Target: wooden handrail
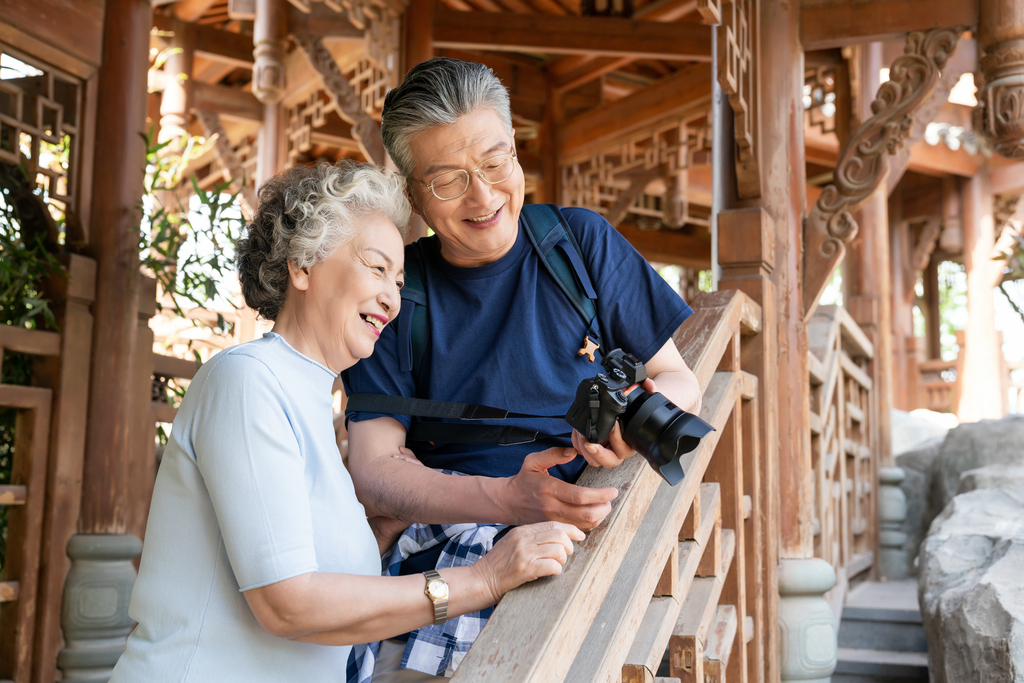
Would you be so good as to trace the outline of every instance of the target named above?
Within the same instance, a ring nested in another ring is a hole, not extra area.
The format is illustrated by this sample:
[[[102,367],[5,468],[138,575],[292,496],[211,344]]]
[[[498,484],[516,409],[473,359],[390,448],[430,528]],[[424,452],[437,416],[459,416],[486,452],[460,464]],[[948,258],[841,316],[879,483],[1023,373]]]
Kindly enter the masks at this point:
[[[581,543],[559,577],[539,580],[506,594],[455,675],[457,681],[515,682],[577,680],[619,680],[639,625],[653,604],[650,599],[670,553],[679,553],[677,537],[685,519],[693,510],[702,479],[722,438],[736,439],[731,429],[741,400],[756,393],[757,379],[738,371],[720,371],[728,352],[742,335],[754,335],[760,330],[761,308],[743,293],[727,291],[701,295],[693,306],[697,312],[674,336],[674,341],[705,392],[700,416],[717,428],[692,452],[681,457],[686,477],[677,487],[666,486],[642,458],[632,458],[613,470],[586,468],[578,483],[590,487],[614,486],[620,491],[606,520]],[[663,613],[660,624],[654,616],[647,620],[649,629],[662,633],[673,626]],[[742,509],[742,492],[729,494],[731,503]],[[589,630],[596,617],[603,626],[600,637]],[[650,652],[636,656],[650,658]]]

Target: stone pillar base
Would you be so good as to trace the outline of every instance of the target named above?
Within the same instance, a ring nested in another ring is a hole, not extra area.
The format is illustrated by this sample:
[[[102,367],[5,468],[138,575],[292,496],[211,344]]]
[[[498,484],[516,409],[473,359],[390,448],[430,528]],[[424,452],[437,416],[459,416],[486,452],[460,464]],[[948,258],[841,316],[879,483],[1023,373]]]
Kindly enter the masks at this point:
[[[909,563],[905,545],[907,541],[907,535],[902,529],[907,513],[907,504],[906,497],[900,486],[905,478],[905,472],[898,466],[878,469],[879,487],[878,509],[879,521],[879,552],[878,571],[882,577],[893,580],[904,579],[909,576]]]
[[[836,575],[831,565],[818,558],[781,560],[778,571],[780,648],[780,672],[782,681],[798,681],[810,683],[828,683],[837,663],[837,630],[834,615],[823,595],[835,585]]]
[[[58,667],[62,670],[64,683],[104,683],[109,680],[114,666],[125,648],[127,637],[134,624],[127,612],[136,574],[131,560],[141,553],[143,543],[133,535],[100,535],[78,534],[69,539],[67,552],[73,564],[65,583],[61,623],[66,645],[58,654]]]

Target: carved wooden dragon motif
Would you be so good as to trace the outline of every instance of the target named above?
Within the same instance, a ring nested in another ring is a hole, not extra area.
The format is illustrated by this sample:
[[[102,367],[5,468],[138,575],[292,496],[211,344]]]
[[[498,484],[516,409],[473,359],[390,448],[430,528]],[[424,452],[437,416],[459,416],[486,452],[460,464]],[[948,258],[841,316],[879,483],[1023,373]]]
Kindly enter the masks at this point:
[[[803,288],[805,320],[812,315],[822,292],[845,254],[845,246],[857,235],[858,225],[852,214],[863,206],[886,178],[889,171],[889,157],[901,148],[913,126],[915,113],[930,97],[939,83],[940,75],[956,46],[962,27],[909,33],[903,54],[892,63],[888,81],[882,84],[871,107],[873,116],[862,124],[852,136],[835,169],[834,183],[826,186],[804,223],[805,253]]]
[[[368,161],[384,166],[385,161],[385,153],[379,125],[363,108],[360,95],[343,75],[333,57],[323,44],[320,38],[306,34],[292,35],[296,41],[304,51],[310,63],[321,76],[325,90],[335,98],[339,111],[343,117],[352,123],[352,134]]]

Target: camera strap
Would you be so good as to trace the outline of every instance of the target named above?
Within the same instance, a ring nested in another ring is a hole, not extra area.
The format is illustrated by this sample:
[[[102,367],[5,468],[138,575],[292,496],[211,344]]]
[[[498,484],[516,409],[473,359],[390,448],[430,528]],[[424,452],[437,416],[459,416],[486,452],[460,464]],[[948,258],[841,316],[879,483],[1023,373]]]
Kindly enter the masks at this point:
[[[532,442],[539,439],[570,436],[571,432],[553,435],[515,426],[463,424],[468,421],[489,420],[502,420],[510,418],[545,419],[564,419],[564,415],[537,415],[515,412],[478,404],[469,404],[369,393],[354,393],[348,400],[346,410],[430,418],[459,420],[459,423],[428,422],[415,421],[411,424],[407,437],[410,441],[500,445],[513,445]]]

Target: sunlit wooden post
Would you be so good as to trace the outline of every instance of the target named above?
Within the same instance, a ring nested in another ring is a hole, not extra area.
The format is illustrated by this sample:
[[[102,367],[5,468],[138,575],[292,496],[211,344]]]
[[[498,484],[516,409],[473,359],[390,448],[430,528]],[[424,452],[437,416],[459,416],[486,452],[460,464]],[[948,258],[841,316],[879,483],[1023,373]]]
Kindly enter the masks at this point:
[[[960,386],[960,394],[956,412],[963,422],[1002,417],[1000,362],[1003,354],[996,330],[993,289],[1002,273],[1001,263],[994,261],[995,229],[993,213],[993,198],[988,186],[987,173],[983,170],[963,184],[964,263],[967,281],[967,323],[964,331],[965,347],[960,350],[963,368],[957,379]]]
[[[91,379],[82,486],[80,533],[67,543],[73,566],[65,586],[62,624],[66,643],[58,661],[66,681],[82,680],[115,665],[133,623],[126,611],[135,573],[130,560],[141,551],[140,539],[126,534],[131,510],[128,471],[134,452],[134,398],[139,264],[138,247],[139,199],[142,195],[145,152],[146,89],[152,7],[148,0],[109,0],[105,9],[102,67],[99,74],[95,144],[99,153],[94,164],[90,251],[97,261],[97,271]],[[102,617],[95,617],[96,604],[104,605]]]

